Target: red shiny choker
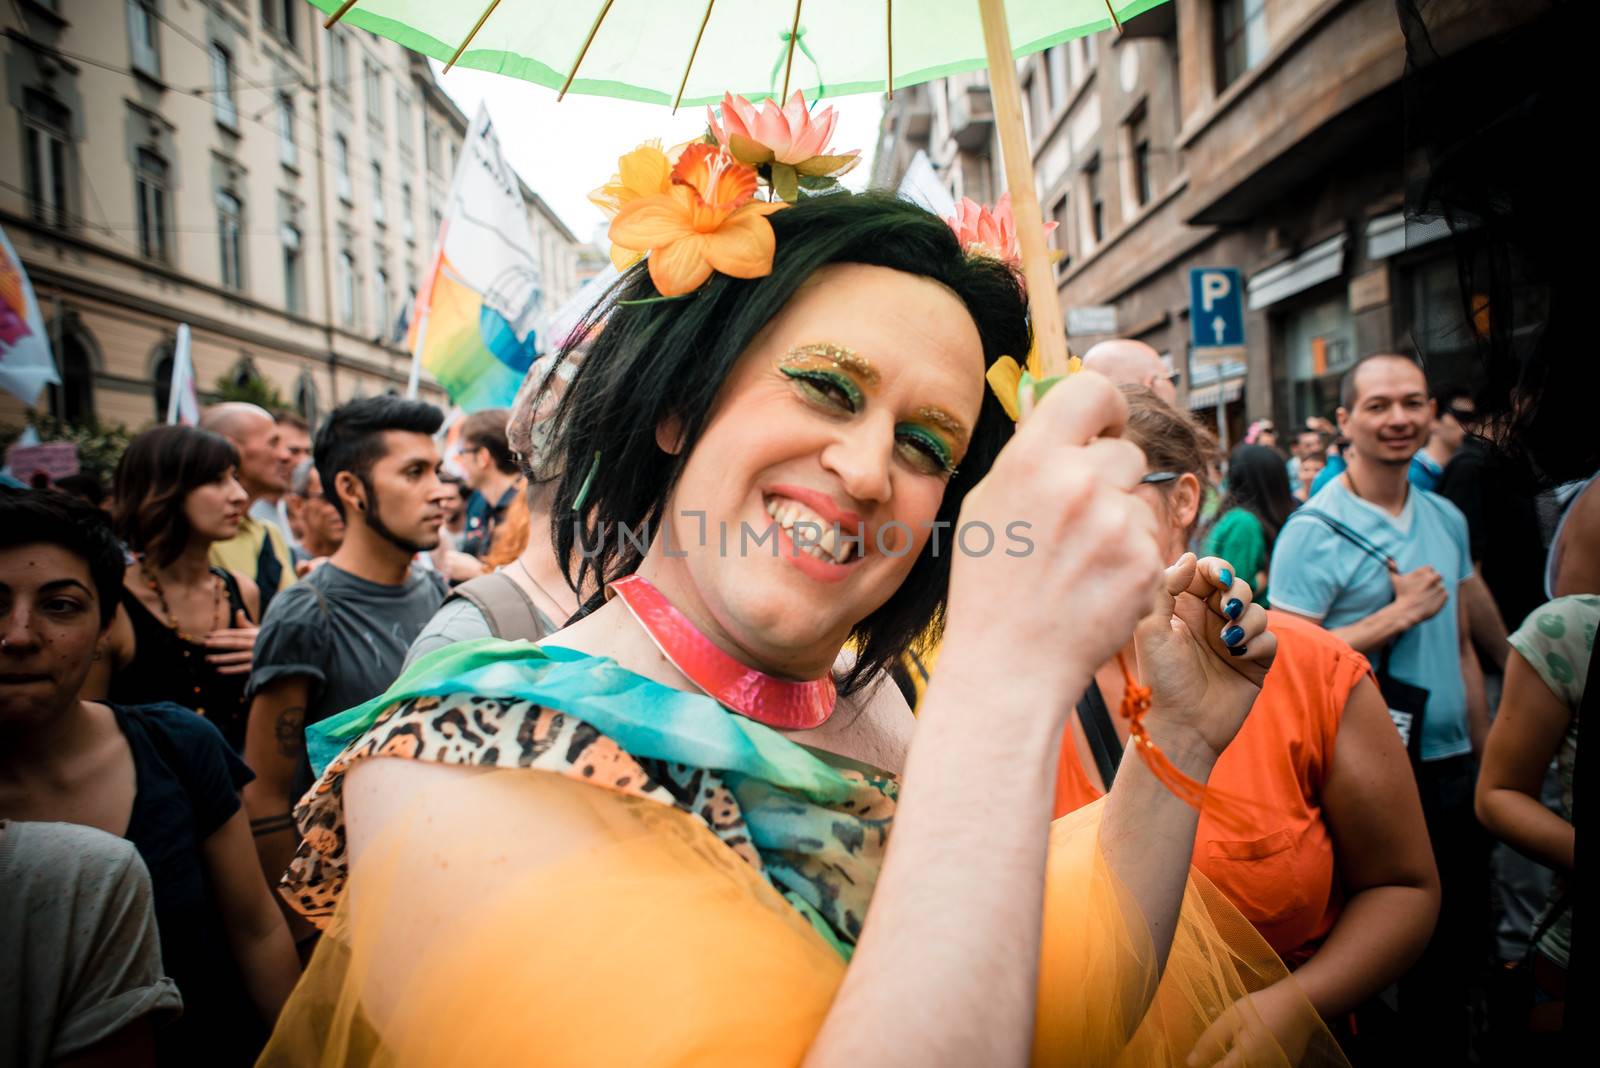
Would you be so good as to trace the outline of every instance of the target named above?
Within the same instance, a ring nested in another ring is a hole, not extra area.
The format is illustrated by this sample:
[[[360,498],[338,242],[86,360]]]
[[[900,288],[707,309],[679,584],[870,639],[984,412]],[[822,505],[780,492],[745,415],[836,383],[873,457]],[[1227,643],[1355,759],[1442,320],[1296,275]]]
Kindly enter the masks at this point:
[[[666,658],[689,680],[728,709],[767,726],[790,731],[814,728],[825,722],[835,709],[837,693],[831,673],[810,681],[782,680],[741,663],[711,642],[647,580],[635,574],[612,582],[609,588],[620,598]]]

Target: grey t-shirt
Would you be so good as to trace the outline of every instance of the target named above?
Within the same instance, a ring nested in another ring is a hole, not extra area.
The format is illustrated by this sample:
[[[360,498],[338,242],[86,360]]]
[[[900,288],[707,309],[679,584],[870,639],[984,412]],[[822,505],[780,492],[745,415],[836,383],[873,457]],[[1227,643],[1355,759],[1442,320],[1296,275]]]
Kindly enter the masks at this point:
[[[309,684],[305,721],[308,725],[362,703],[384,691],[399,673],[410,643],[442,603],[446,590],[438,574],[413,566],[405,582],[397,586],[373,583],[325,563],[274,598],[257,637],[248,697],[280,678],[305,677]]]
[[[51,1064],[106,1039],[147,1014],[169,1019],[181,1011],[182,999],[174,982],[164,975],[147,870],[132,843],[91,827],[64,823],[0,822],[0,1026],[0,1063],[26,1068]]]

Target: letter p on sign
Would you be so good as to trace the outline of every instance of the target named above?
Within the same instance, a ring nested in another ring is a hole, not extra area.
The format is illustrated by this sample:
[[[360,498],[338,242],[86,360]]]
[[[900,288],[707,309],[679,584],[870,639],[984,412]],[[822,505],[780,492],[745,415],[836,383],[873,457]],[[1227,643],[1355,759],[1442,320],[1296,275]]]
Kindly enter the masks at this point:
[[[1245,345],[1243,291],[1240,273],[1236,268],[1208,267],[1190,269],[1190,310],[1191,344],[1196,349],[1241,348]]]

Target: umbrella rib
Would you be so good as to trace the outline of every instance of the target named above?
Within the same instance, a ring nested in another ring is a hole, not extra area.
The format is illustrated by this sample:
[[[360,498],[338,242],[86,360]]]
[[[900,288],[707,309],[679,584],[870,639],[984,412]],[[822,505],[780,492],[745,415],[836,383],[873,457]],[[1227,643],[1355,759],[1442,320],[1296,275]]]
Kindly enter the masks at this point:
[[[329,29],[336,23],[354,6],[357,0],[346,0],[333,14],[328,17],[324,23],[324,29]]]
[[[687,81],[700,44],[711,15],[715,0],[708,0],[705,12],[694,42],[678,91],[675,97],[671,113],[675,114],[679,107],[686,88]]]
[[[1120,35],[1123,31],[1123,27],[1113,7],[1112,0],[1104,0],[1108,13],[1115,28]]]
[[[558,94],[558,102],[562,100],[570,87],[583,60],[602,22],[612,5],[613,0],[605,0],[604,4],[597,15],[585,40]]]
[[[793,56],[799,32],[799,22],[803,0],[796,0],[795,12],[793,22],[789,36],[784,78],[783,90],[778,101],[780,108],[788,98]]]
[[[894,89],[893,82],[892,2],[892,0],[886,0],[886,37],[888,61],[887,92],[888,99],[892,101]]]
[[[464,52],[501,0],[491,0],[465,38],[444,67],[444,73],[448,73]]]

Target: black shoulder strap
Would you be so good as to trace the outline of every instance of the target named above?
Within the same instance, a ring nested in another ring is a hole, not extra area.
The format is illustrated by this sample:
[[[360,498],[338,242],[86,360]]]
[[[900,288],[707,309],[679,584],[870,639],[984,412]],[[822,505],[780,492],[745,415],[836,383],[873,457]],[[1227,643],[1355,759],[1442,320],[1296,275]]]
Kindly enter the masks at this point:
[[[1077,713],[1098,769],[1104,790],[1110,790],[1123,754],[1123,747],[1097,684],[1092,680],[1077,705]]]
[[[1393,559],[1365,537],[1346,524],[1321,510],[1302,505],[1291,513],[1289,521],[1301,516],[1320,520],[1337,534],[1354,544],[1364,552],[1390,569],[1395,565]]]
[[[461,599],[472,603],[483,615],[492,634],[497,638],[537,640],[548,633],[541,614],[531,599],[516,582],[503,572],[493,572],[472,579],[456,587],[449,595],[448,600]]]
[[[229,606],[227,626],[232,627],[234,623],[234,613],[241,610],[249,620],[249,611],[243,600],[242,592],[232,572],[220,567],[212,566],[209,570],[223,581]]]

